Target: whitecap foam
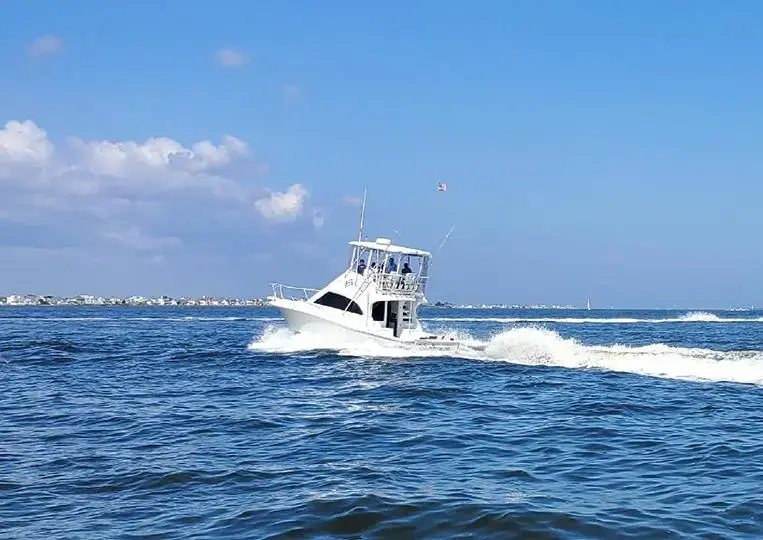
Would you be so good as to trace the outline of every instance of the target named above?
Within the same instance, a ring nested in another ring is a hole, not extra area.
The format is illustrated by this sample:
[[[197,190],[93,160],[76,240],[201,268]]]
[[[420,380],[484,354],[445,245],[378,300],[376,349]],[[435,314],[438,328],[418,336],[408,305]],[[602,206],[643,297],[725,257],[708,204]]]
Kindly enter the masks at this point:
[[[486,340],[479,340],[455,330],[453,336],[463,340],[468,347],[459,350],[457,356],[472,360],[509,362],[517,364],[559,367],[578,369],[596,369],[675,379],[718,382],[731,382],[763,385],[763,351],[717,351],[708,349],[675,347],[659,343],[645,346],[612,345],[606,346],[587,346],[572,338],[565,338],[554,331],[543,327],[525,326],[510,329],[499,333]],[[371,341],[362,341],[350,344],[325,334],[293,333],[287,329],[270,326],[247,347],[254,351],[291,354],[313,350],[331,350],[342,356],[397,358],[444,356],[445,352],[430,350],[413,351],[402,346],[381,344]]]
[[[722,322],[725,320],[714,314],[703,311],[696,311],[694,312],[690,312],[681,317],[680,316],[680,320],[688,322]],[[733,320],[746,320],[744,319],[730,319]]]

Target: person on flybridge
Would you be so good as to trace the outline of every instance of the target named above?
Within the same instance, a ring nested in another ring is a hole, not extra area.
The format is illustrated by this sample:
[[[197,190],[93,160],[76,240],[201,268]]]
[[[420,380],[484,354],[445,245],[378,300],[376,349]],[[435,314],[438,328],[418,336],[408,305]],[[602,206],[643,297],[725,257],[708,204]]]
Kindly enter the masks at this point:
[[[360,259],[357,269],[357,273],[361,275],[363,275],[365,270],[366,270],[366,264],[364,259]]]
[[[397,272],[397,266],[394,257],[390,257],[386,268],[386,273],[393,273]]]

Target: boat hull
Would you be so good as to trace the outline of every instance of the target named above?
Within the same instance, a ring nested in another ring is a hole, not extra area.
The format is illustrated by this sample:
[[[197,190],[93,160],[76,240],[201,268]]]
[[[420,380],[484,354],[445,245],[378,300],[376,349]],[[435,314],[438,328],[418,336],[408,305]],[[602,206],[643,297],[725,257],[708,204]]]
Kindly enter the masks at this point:
[[[279,309],[289,329],[294,332],[316,334],[343,344],[363,344],[371,342],[385,346],[409,348],[413,353],[417,350],[426,351],[441,351],[445,353],[456,353],[462,345],[459,341],[449,338],[433,336],[427,336],[405,339],[380,336],[358,328],[354,328],[305,311],[298,305],[285,305],[281,303],[272,304]],[[302,301],[295,304],[304,304]]]

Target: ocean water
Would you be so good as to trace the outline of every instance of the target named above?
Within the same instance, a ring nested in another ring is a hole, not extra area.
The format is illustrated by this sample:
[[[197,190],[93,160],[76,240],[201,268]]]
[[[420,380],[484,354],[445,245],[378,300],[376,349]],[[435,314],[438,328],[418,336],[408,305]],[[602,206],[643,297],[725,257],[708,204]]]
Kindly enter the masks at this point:
[[[323,336],[290,336],[276,312],[266,308],[1,308],[0,313],[0,538],[278,538],[282,537],[455,538],[762,538],[763,534],[763,312],[422,310],[426,326],[486,344],[484,353],[452,357],[410,357],[403,351],[327,342]]]

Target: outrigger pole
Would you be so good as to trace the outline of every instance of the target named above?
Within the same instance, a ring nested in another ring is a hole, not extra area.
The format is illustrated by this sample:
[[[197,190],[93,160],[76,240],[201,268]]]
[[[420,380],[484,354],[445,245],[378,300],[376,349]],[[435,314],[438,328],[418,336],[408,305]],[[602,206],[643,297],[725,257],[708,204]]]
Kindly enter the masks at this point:
[[[364,224],[364,217],[366,205],[367,188],[364,188],[364,194],[363,198],[362,205],[359,228],[358,241],[362,241],[363,232]]]

